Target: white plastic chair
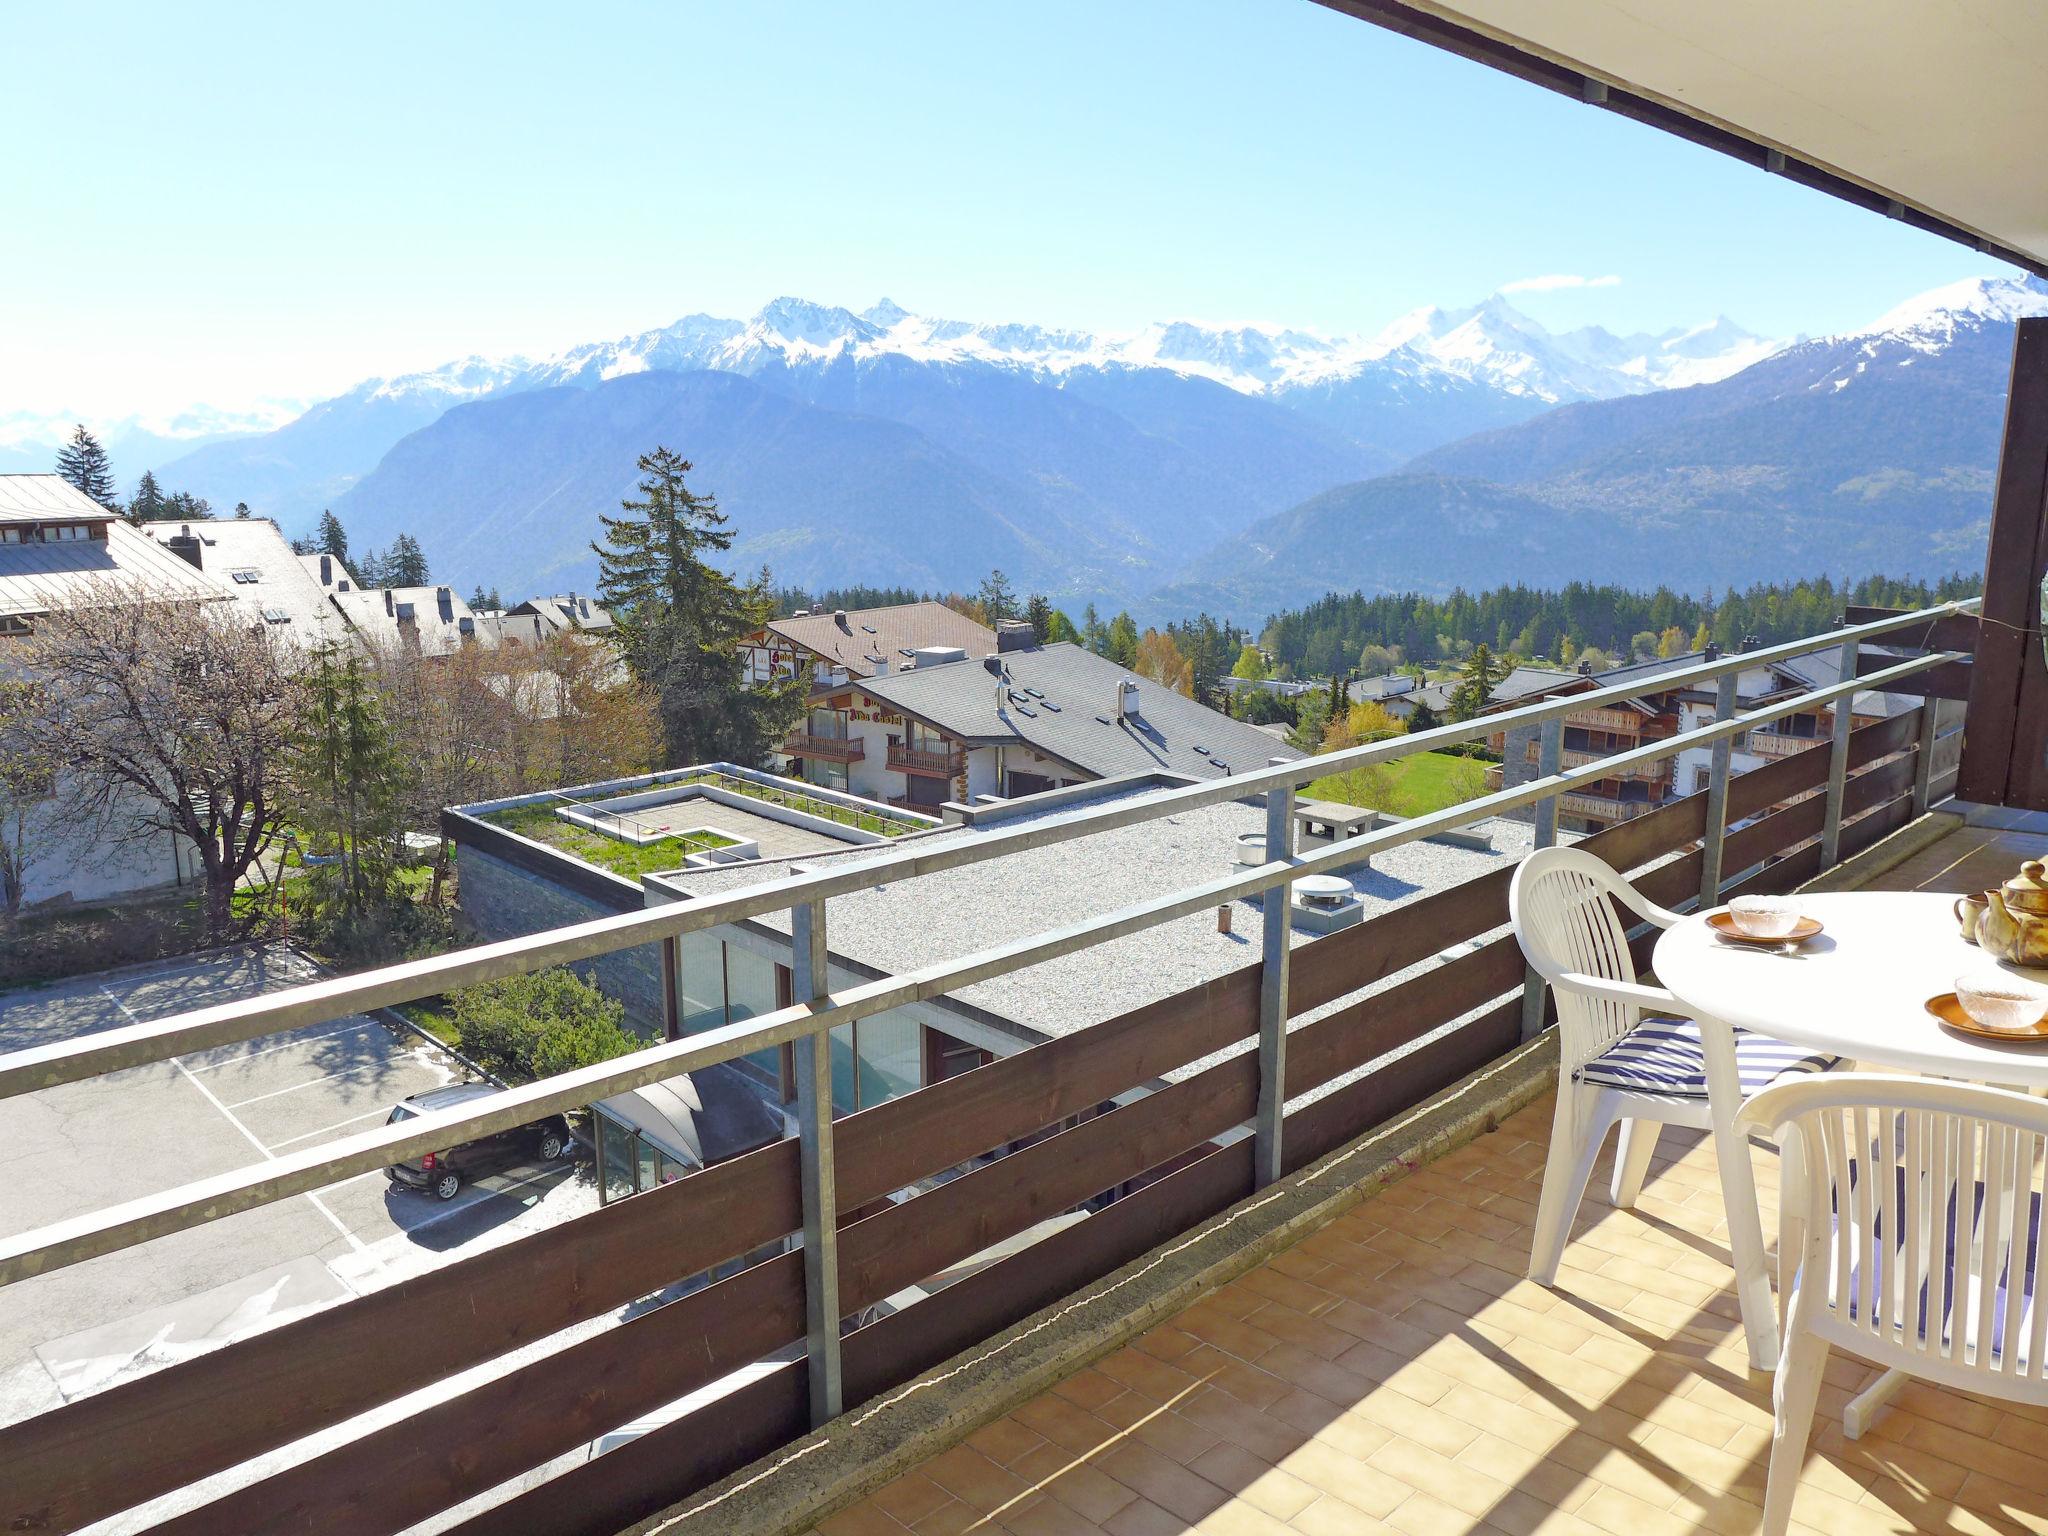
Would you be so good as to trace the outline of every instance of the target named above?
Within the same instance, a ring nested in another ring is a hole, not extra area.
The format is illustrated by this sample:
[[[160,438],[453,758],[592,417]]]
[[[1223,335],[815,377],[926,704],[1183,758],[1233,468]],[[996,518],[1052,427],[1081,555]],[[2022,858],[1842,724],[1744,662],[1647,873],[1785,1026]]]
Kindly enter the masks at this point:
[[[1552,1285],[1584,1190],[1609,1127],[1622,1123],[1611,1188],[1614,1205],[1628,1209],[1640,1193],[1662,1126],[1671,1123],[1715,1132],[1728,1198],[1754,1199],[1745,1146],[1732,1129],[1743,1099],[1786,1074],[1824,1071],[1836,1061],[1752,1032],[1732,1030],[1734,1060],[1727,1071],[1709,1071],[1709,1060],[1731,1031],[1703,1032],[1669,991],[1639,983],[1616,902],[1645,921],[1669,929],[1680,916],[1650,902],[1605,862],[1576,848],[1535,850],[1518,868],[1510,889],[1511,921],[1524,956],[1554,991],[1559,1019],[1560,1067],[1556,1113],[1534,1232],[1529,1273],[1539,1284]],[[1767,1282],[1761,1253],[1752,1256],[1756,1288],[1768,1316]],[[1768,1352],[1768,1340],[1753,1340],[1753,1351]]]
[[[1824,1369],[1834,1346],[1878,1366],[1965,1391],[2048,1406],[2048,1313],[2037,1293],[2048,1142],[2048,1103],[2011,1090],[1888,1075],[1846,1073],[1772,1088],[1748,1103],[1738,1120],[1740,1130],[1778,1134],[1785,1151],[1781,1177],[1780,1287],[1792,1294],[1775,1389],[1775,1423],[1763,1526],[1766,1536],[1786,1531]]]

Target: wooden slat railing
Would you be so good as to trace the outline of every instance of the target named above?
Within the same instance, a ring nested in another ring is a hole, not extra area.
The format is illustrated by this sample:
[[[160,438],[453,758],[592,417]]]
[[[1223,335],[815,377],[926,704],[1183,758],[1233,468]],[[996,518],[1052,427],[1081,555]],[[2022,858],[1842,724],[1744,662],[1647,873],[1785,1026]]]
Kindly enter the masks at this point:
[[[1252,1115],[1256,1057],[1244,1052],[1160,1088],[1162,1077],[1257,1033],[1258,963],[1195,988],[853,1116],[836,1126],[842,1208],[849,1210],[1051,1126],[1066,1129],[841,1230],[841,1302],[851,1313],[1082,1202],[1178,1163],[1173,1171],[1042,1242],[846,1339],[849,1405],[908,1377],[1250,1193],[1250,1140],[1215,1149],[1213,1139]],[[796,1150],[787,1142],[0,1430],[0,1519],[11,1529],[70,1531],[333,1425],[769,1244],[800,1227]],[[804,1336],[801,1257],[792,1252],[749,1268],[170,1520],[165,1531],[397,1530],[444,1510]],[[1518,1040],[1522,959],[1506,928],[1506,866],[1295,950],[1291,962],[1290,1011],[1297,1016],[1347,998],[1469,939],[1495,934],[1472,952],[1349,1002],[1290,1034],[1289,1095],[1361,1074],[1287,1118],[1287,1163],[1301,1166],[1498,1056]],[[801,1361],[466,1524],[464,1531],[604,1530],[673,1501],[807,1428]],[[1785,889],[1819,868],[1820,799],[1769,809],[1823,783],[1828,753],[1784,758],[1730,782],[1729,819],[1761,818],[1726,838],[1725,867],[1756,889]],[[1655,899],[1675,902],[1696,891],[1705,797],[1692,795],[1586,840],[1583,846],[1639,876]],[[1859,729],[1852,738],[1843,852],[1867,847],[1910,815],[1916,723],[1909,717]],[[1157,1091],[1072,1125],[1120,1093],[1149,1085]]]

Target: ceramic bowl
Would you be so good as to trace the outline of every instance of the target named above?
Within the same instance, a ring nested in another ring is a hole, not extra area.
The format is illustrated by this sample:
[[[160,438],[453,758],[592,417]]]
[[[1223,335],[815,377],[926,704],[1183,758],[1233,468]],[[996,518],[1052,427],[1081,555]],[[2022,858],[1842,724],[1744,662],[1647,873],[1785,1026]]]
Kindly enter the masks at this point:
[[[1801,914],[1797,903],[1786,898],[1763,896],[1747,896],[1734,899],[1728,909],[1733,923],[1742,933],[1759,938],[1782,938],[1790,935],[1800,922]]]
[[[2048,990],[2002,972],[1986,972],[1958,977],[1955,987],[1958,1004],[1971,1019],[1988,1029],[2023,1031],[2038,1023],[2048,1012]]]

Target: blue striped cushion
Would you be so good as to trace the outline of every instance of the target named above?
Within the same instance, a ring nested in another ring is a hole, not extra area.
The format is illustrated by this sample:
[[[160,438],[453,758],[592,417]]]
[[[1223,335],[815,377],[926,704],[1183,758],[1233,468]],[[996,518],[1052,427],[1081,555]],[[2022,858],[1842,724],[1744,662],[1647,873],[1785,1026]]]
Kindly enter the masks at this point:
[[[1700,1028],[1695,1021],[1649,1016],[1578,1070],[1577,1080],[1625,1089],[1704,1098],[1708,1093]],[[1839,1057],[1810,1051],[1761,1034],[1739,1029],[1734,1032],[1740,1086],[1745,1097],[1757,1093],[1785,1074],[1825,1071],[1837,1063]]]

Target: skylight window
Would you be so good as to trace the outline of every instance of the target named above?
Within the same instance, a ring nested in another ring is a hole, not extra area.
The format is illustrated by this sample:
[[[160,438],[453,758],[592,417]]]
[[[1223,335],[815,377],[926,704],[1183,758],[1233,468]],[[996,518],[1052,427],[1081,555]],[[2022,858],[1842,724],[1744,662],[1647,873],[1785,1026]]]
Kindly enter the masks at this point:
[[[232,581],[237,584],[257,584],[260,580],[260,573],[254,569],[245,568],[235,570],[230,573]]]
[[[272,607],[266,607],[263,611],[263,617],[268,624],[283,624],[291,622],[291,617],[284,609]]]

